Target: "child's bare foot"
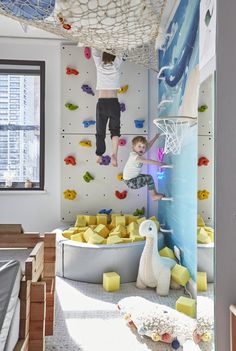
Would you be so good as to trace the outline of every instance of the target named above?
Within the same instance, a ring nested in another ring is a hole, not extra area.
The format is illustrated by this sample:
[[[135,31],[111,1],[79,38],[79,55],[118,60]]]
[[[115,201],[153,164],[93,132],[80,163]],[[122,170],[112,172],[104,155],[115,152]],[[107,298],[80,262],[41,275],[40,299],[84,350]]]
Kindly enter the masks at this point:
[[[164,194],[156,193],[157,194],[152,194],[151,196],[153,201],[157,201],[160,200],[166,196]]]
[[[99,164],[101,164],[102,160],[102,156],[98,156],[96,162]]]
[[[112,154],[111,158],[111,162],[113,166],[113,167],[117,167],[118,165],[117,160],[117,156],[114,154]]]

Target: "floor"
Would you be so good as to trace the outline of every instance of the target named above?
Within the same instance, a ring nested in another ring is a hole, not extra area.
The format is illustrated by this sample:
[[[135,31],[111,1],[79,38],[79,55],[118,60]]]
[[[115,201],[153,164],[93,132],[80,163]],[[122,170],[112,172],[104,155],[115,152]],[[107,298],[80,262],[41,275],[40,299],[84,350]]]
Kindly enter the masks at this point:
[[[168,297],[158,297],[153,289],[141,290],[136,288],[135,283],[122,284],[119,291],[111,293],[105,292],[101,284],[88,284],[57,277],[55,321],[54,335],[46,338],[46,351],[63,350],[78,351],[93,351],[97,350],[108,351],[166,351],[173,350],[166,344],[154,342],[149,338],[141,336],[127,327],[125,320],[121,317],[117,307],[117,302],[121,299],[128,296],[141,296],[151,301],[165,304],[171,307],[175,307],[175,302],[178,297],[183,295],[183,291],[175,290],[171,290]],[[213,287],[210,285],[206,296],[213,296]]]

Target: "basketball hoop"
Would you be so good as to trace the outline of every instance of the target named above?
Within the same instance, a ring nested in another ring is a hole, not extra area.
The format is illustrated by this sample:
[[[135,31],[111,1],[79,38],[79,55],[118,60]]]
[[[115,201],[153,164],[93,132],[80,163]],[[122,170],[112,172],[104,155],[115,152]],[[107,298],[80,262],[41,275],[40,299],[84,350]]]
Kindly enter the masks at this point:
[[[167,117],[162,117],[158,118],[153,121],[156,126],[162,131],[162,135],[164,135],[165,139],[164,154],[171,153],[175,155],[180,154],[183,141],[184,138],[188,129],[197,123],[197,118],[193,117],[183,116],[171,116]]]

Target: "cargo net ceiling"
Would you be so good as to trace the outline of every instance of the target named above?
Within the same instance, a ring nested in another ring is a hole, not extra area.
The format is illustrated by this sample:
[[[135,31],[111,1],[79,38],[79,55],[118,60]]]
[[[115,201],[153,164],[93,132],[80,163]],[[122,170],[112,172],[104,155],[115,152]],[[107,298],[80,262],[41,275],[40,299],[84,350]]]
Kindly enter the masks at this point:
[[[18,21],[24,26],[31,25],[72,41],[80,46],[91,47],[117,55],[125,55],[128,60],[152,69],[157,71],[157,49],[163,38],[160,27],[161,19],[165,6],[166,0],[0,0],[0,14],[7,16]]]

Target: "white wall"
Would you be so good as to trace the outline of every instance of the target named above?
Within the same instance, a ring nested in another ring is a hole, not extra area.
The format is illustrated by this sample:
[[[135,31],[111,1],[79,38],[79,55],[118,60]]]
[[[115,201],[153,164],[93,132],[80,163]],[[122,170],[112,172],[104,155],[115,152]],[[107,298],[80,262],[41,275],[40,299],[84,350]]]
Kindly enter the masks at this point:
[[[216,225],[216,267],[215,276],[216,280],[215,297],[215,316],[216,338],[216,351],[226,351],[230,350],[229,337],[229,305],[236,302],[236,236],[236,164],[235,160],[236,146],[236,106],[235,102],[236,98],[236,72],[235,68],[236,48],[236,24],[235,20],[236,6],[236,0],[225,0],[217,2],[217,29],[216,52],[217,57],[216,62],[216,139],[215,157],[216,167],[215,171],[216,193],[215,205]]]
[[[51,40],[15,39],[0,38],[0,59],[42,60],[46,61],[45,126],[45,192],[10,192],[5,191],[0,193],[0,223],[21,223],[26,231],[40,231],[38,232],[50,231],[60,224],[60,42]]]

